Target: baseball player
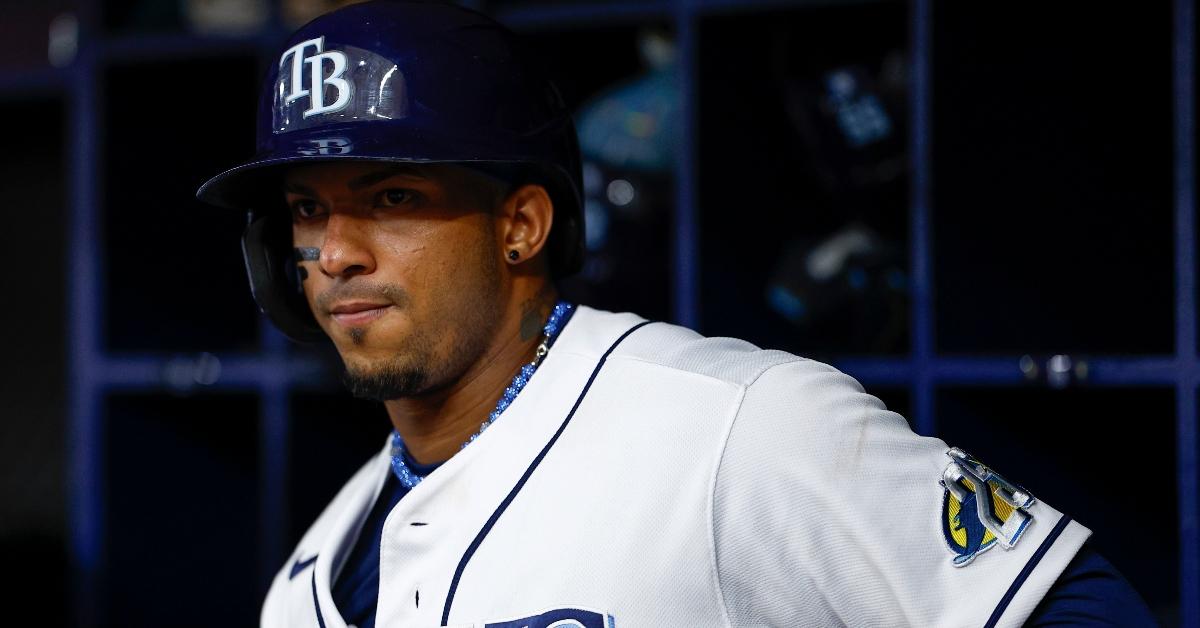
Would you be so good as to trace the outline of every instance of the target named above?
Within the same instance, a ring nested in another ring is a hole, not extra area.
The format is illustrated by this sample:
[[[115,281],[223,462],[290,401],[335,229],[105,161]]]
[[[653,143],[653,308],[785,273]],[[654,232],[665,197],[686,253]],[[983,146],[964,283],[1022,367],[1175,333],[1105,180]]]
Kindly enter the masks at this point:
[[[1152,621],[1136,593],[1085,544],[1090,531],[963,451],[918,435],[849,377],[823,364],[731,339],[705,338],[687,329],[559,301],[553,280],[579,270],[583,245],[580,161],[572,123],[557,92],[509,32],[481,14],[444,4],[382,1],[350,6],[317,19],[293,34],[270,67],[259,107],[256,157],[202,185],[200,199],[250,212],[243,247],[255,299],[278,328],[297,340],[330,339],[343,359],[351,391],[385,404],[395,432],[321,513],[278,573],[262,608],[261,625],[273,627],[416,626],[540,627],[687,626],[1000,626],[1093,619],[1144,625]]]

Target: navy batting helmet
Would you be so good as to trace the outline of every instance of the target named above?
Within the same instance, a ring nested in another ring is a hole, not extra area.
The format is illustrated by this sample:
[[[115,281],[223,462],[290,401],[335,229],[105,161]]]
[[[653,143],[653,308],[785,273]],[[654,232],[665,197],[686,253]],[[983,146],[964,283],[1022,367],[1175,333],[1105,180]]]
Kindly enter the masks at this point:
[[[204,202],[249,211],[249,223],[243,236],[243,251],[254,298],[277,327],[296,340],[311,340],[322,336],[296,280],[290,226],[280,185],[282,168],[291,164],[336,160],[393,161],[458,164],[478,169],[515,183],[535,182],[547,187],[556,211],[547,246],[551,271],[557,278],[577,272],[583,263],[582,176],[575,129],[560,95],[509,30],[482,14],[445,3],[380,0],[346,7],[318,18],[292,34],[269,71],[259,103],[255,158],[206,181],[196,194]]]

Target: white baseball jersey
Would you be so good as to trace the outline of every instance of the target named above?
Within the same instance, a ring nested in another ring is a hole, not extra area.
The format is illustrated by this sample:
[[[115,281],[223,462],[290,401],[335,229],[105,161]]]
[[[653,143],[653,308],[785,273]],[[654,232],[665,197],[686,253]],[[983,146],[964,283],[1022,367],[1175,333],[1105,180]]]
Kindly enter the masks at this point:
[[[1018,626],[1025,620],[1088,536],[1090,531],[936,438],[920,437],[851,378],[826,365],[728,338],[706,338],[680,327],[579,307],[527,387],[494,425],[415,487],[387,516],[382,540],[377,625],[387,627],[466,626],[497,628],[568,626]],[[345,627],[331,596],[332,584],[390,470],[387,447],[354,476],[312,526],[273,582],[260,618],[266,627]]]

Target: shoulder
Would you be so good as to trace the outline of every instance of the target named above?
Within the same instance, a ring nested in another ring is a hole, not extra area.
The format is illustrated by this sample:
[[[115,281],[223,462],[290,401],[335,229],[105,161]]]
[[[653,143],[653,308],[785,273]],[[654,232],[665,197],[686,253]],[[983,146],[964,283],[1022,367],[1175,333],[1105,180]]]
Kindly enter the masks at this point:
[[[858,381],[830,365],[783,351],[764,349],[744,340],[722,337],[706,337],[688,328],[662,322],[649,321],[630,314],[617,314],[581,307],[576,315],[582,329],[604,329],[599,335],[606,339],[591,350],[598,354],[612,348],[607,360],[638,365],[643,371],[680,372],[702,377],[740,389],[742,395],[737,421],[747,429],[755,429],[756,424],[781,422],[801,430],[817,427],[824,436],[840,430],[860,429],[865,423],[880,423],[909,432],[908,426],[903,417],[888,411],[880,400],[866,393]],[[634,331],[615,343],[621,333],[637,327]]]
[[[830,447],[853,448],[866,429],[875,437],[882,430],[900,433],[907,438],[913,437],[904,418],[886,409],[880,400],[866,393],[857,381],[832,366],[783,351],[763,349],[743,340],[721,337],[706,337],[688,328],[644,319],[632,314],[607,312],[580,306],[552,353],[570,353],[587,358],[585,363],[595,365],[603,358],[613,375],[654,382],[656,393],[694,394],[700,390],[719,390],[733,411],[721,435],[736,440],[726,456],[756,451],[760,441],[769,441],[772,449],[801,447],[828,453]],[[814,464],[829,460],[828,456],[813,457]]]
[[[726,439],[717,486],[717,499],[750,491],[763,491],[775,506],[797,503],[792,498],[811,490],[814,500],[854,500],[876,491],[884,495],[909,489],[914,477],[932,481],[932,485],[915,487],[936,499],[937,479],[948,461],[943,440],[915,435],[905,417],[888,409],[881,400],[865,391],[858,381],[828,364],[796,357],[772,363],[747,384]]]
[[[740,386],[750,386],[765,372],[778,365],[794,363],[796,369],[832,370],[832,368],[782,351],[766,350],[744,340],[722,337],[706,337],[690,329],[664,322],[650,321],[629,313],[613,313],[580,306],[568,327],[599,341],[588,348],[598,356],[611,349],[608,361],[636,362],[648,367],[689,373]],[[573,342],[572,347],[576,348],[583,343]],[[622,333],[632,329],[631,333],[622,337]]]

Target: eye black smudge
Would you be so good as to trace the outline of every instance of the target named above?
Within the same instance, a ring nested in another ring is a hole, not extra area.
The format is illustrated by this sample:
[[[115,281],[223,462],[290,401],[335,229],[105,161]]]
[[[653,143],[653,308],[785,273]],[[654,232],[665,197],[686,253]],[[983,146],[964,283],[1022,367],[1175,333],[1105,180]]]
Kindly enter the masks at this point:
[[[296,261],[319,261],[320,255],[320,249],[316,247],[295,247],[294,252]]]

